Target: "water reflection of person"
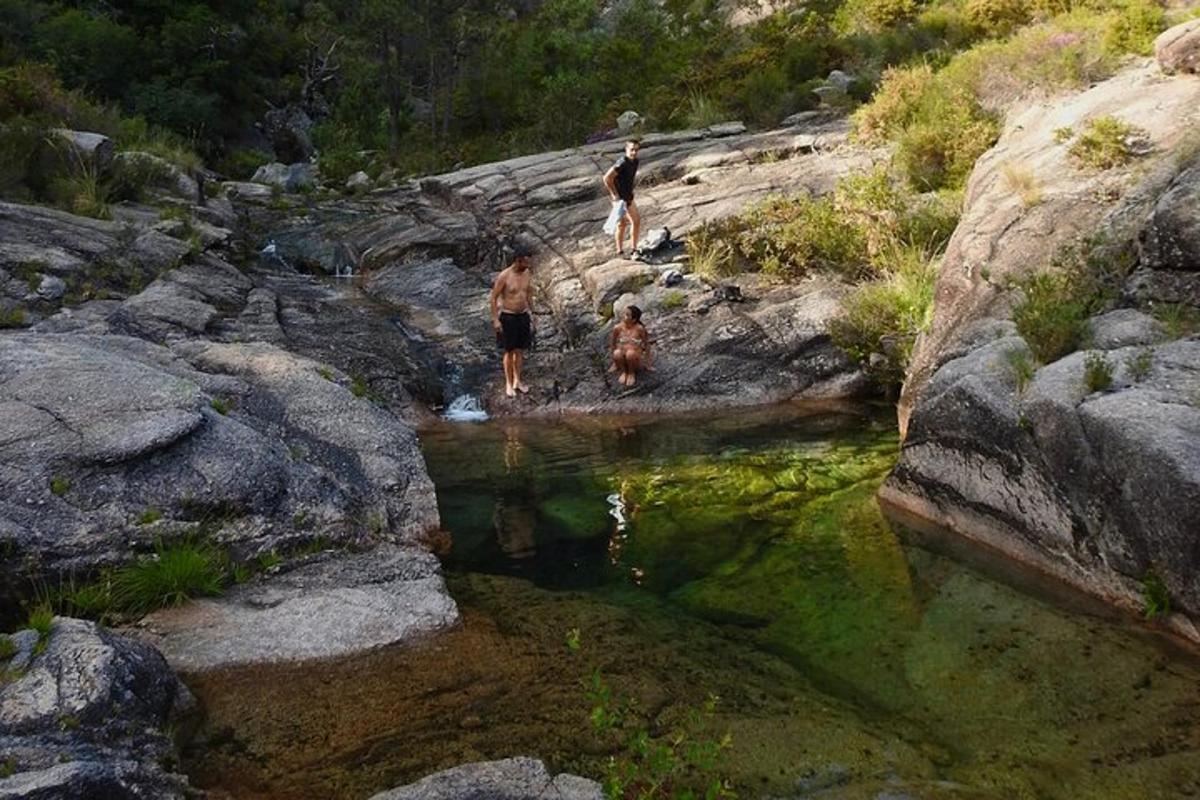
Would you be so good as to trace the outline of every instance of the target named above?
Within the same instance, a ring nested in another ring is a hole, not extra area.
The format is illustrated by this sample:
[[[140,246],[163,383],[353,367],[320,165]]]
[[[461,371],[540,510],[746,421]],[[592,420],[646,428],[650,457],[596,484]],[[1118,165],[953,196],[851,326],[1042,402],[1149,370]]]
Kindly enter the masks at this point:
[[[506,472],[510,474],[520,469],[521,465],[523,445],[520,439],[520,429],[515,425],[509,425],[504,427],[505,440],[503,453]]]
[[[503,492],[496,498],[492,519],[499,546],[505,555],[513,559],[528,559],[536,555],[536,500],[531,486],[521,473],[524,447],[520,437],[520,427],[514,424],[504,426],[503,458],[506,474],[512,477],[503,481]]]
[[[503,553],[511,559],[528,559],[536,556],[536,510],[534,506],[508,496],[497,498],[493,514],[493,524],[499,545]]]

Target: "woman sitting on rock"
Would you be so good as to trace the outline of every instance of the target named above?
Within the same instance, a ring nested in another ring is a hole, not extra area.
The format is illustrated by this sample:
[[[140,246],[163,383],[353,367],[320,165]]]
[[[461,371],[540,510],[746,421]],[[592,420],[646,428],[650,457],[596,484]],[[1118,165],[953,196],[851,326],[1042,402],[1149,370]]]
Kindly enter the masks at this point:
[[[621,320],[614,324],[610,340],[610,345],[613,361],[613,369],[619,373],[618,379],[622,386],[631,387],[635,385],[637,373],[642,369],[651,369],[651,358],[647,328],[641,322],[642,311],[636,306],[631,305],[624,310]]]

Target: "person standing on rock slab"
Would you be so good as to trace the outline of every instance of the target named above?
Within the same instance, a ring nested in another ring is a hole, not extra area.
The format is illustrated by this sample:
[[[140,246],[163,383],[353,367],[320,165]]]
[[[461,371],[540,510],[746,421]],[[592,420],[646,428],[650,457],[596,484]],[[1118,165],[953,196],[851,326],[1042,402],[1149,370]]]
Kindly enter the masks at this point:
[[[620,218],[615,233],[615,242],[618,255],[624,256],[624,239],[631,220],[632,223],[632,255],[635,259],[640,257],[638,246],[641,224],[640,212],[634,201],[634,188],[638,165],[638,159],[641,146],[637,140],[627,140],[624,153],[603,176],[603,182],[614,204],[624,201],[626,208],[626,215]]]
[[[506,384],[505,393],[507,397],[515,397],[517,392],[527,393],[529,388],[523,381],[521,376],[525,351],[531,347],[536,326],[533,318],[532,251],[525,246],[518,245],[511,265],[502,271],[497,278],[490,295],[490,309],[498,345],[503,351],[503,362]]]

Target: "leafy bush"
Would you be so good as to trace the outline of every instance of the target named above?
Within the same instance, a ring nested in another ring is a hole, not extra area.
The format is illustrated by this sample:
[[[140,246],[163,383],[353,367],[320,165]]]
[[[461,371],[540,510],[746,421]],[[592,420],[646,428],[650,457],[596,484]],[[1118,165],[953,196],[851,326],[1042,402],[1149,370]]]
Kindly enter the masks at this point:
[[[27,322],[26,312],[20,308],[13,308],[8,310],[0,310],[0,329],[14,328],[23,327]]]
[[[1086,323],[1092,308],[1092,302],[1074,274],[1061,272],[1041,272],[1017,284],[1023,293],[1013,310],[1013,318],[1018,330],[1040,362],[1049,363],[1078,349],[1086,332]]]
[[[1015,29],[1032,21],[1033,9],[1027,0],[967,0],[964,9],[966,19],[986,36],[991,37],[1007,36]]]
[[[1113,17],[1105,32],[1103,42],[1106,50],[1116,53],[1133,53],[1141,55],[1152,55],[1154,39],[1167,27],[1166,13],[1162,5],[1151,0],[1127,0]]]
[[[1172,606],[1169,592],[1159,575],[1152,569],[1146,573],[1142,582],[1142,593],[1145,619],[1151,620],[1170,615]]]
[[[866,367],[878,385],[888,387],[899,385],[903,380],[917,335],[927,328],[931,320],[937,269],[937,262],[927,259],[923,252],[910,250],[893,268],[878,279],[861,285],[842,301],[841,314],[830,323],[831,340],[853,359]],[[883,359],[872,364],[872,354],[882,355]]]
[[[1028,353],[1022,348],[1015,348],[1004,354],[1011,369],[1018,393],[1024,392],[1036,373],[1036,366],[1030,358]]]
[[[1152,371],[1153,361],[1153,349],[1149,347],[1143,347],[1135,354],[1128,357],[1126,361],[1126,368],[1132,381],[1136,382],[1140,382],[1148,377]]]
[[[225,574],[222,555],[210,546],[190,541],[183,541],[169,545],[159,542],[155,548],[155,553],[117,571],[113,576],[112,595],[116,607],[132,613],[143,614],[164,606],[180,605],[193,598],[220,594],[224,586]]]
[[[1084,384],[1089,393],[1105,391],[1112,387],[1114,371],[1112,363],[1103,352],[1091,352],[1085,357],[1084,366]]]
[[[5,661],[11,659],[16,653],[16,647],[11,638],[7,635],[0,634],[0,661]]]
[[[1103,170],[1125,165],[1133,159],[1137,152],[1134,145],[1139,139],[1145,136],[1145,132],[1135,126],[1108,115],[1087,120],[1083,130],[1069,148],[1068,152],[1078,163],[1094,169]]]

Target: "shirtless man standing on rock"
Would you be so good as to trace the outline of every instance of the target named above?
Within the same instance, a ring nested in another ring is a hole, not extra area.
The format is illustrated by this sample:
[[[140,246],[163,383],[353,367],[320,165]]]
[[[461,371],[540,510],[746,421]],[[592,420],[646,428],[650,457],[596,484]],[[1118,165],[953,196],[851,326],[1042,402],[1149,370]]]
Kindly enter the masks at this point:
[[[505,395],[514,398],[517,392],[528,393],[529,387],[522,381],[521,374],[525,350],[530,347],[536,326],[533,318],[532,307],[533,293],[531,263],[532,253],[526,246],[518,245],[511,265],[500,273],[495,282],[490,297],[490,310],[498,344],[503,350],[503,364],[506,382]]]

